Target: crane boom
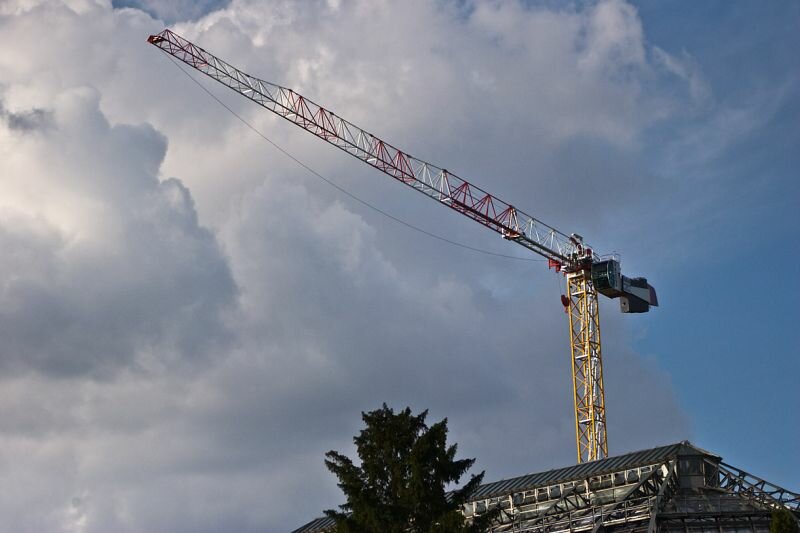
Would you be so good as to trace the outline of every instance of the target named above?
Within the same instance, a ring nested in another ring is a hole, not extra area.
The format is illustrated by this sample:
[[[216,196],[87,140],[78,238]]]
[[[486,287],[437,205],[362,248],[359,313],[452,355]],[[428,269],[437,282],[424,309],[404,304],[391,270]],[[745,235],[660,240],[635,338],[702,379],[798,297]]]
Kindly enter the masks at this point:
[[[579,247],[569,236],[525,213],[450,172],[406,153],[290,89],[251,76],[169,30],[165,30],[149,38],[148,42],[267,109],[401,182],[478,222],[511,240],[567,268],[578,257]]]
[[[162,33],[148,37],[149,43],[267,109],[395,179],[500,234],[504,237],[548,259],[549,266],[567,275],[568,296],[562,298],[569,317],[578,463],[603,458],[608,455],[597,292],[612,298],[620,298],[622,312],[644,312],[657,303],[655,292],[643,278],[628,279],[620,274],[618,259],[602,259],[575,234],[566,235],[450,172],[408,154],[290,89],[249,75],[166,28]]]

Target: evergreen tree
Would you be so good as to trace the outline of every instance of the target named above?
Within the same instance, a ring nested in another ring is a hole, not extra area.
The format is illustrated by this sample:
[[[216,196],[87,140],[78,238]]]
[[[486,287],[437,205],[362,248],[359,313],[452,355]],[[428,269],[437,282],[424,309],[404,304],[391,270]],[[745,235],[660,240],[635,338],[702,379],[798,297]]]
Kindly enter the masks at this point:
[[[446,486],[451,483],[457,483],[474,463],[474,459],[455,459],[457,445],[447,446],[447,418],[428,427],[425,422],[427,410],[413,416],[409,407],[397,414],[384,403],[382,408],[361,415],[366,427],[354,439],[361,466],[356,466],[351,459],[335,451],[328,451],[325,462],[328,469],[338,477],[338,485],[344,492],[348,502],[340,506],[341,511],[328,510],[325,514],[336,519],[338,533],[477,533],[485,530],[497,513],[484,514],[468,525],[459,510],[482,480],[484,473],[473,475],[462,488],[447,493]]]
[[[772,512],[770,527],[770,533],[798,533],[799,528],[797,519],[792,512],[786,509],[780,509]]]

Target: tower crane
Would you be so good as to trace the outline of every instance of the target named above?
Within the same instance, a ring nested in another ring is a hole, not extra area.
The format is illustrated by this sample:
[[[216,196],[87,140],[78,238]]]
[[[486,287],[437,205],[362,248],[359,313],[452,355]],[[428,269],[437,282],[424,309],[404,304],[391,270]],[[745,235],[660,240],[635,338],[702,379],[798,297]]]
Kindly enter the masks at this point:
[[[416,158],[342,118],[291,89],[253,77],[167,29],[148,38],[149,43],[245,97],[400,182],[498,233],[504,238],[546,258],[550,267],[567,276],[567,294],[561,297],[569,322],[577,453],[579,463],[608,457],[608,450],[599,317],[598,294],[619,299],[622,313],[641,313],[658,304],[655,291],[645,278],[629,278],[621,274],[618,256],[601,257],[577,234],[565,234],[445,169]]]

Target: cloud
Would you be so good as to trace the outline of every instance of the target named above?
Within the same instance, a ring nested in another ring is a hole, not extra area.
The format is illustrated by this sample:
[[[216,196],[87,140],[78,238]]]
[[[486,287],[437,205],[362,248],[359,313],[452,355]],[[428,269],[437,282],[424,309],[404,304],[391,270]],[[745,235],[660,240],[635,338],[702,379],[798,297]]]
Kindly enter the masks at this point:
[[[579,63],[580,67],[589,70],[608,70],[612,67],[619,71],[631,68],[640,68],[645,66],[645,50],[642,26],[634,7],[620,0],[612,0],[598,3],[590,9],[586,27],[583,53]]]
[[[149,126],[109,125],[98,108],[99,96],[95,90],[80,88],[58,95],[51,111],[32,115],[53,117],[50,129],[21,135],[11,121],[3,136],[6,140],[0,239],[6,252],[0,264],[3,282],[0,328],[4,343],[2,365],[11,370],[35,369],[53,375],[104,375],[122,365],[135,365],[139,356],[147,352],[168,353],[169,357],[200,356],[224,339],[223,309],[233,301],[234,287],[227,265],[210,233],[199,225],[189,191],[176,179],[158,180],[157,171],[166,149],[166,140]]]
[[[48,125],[51,118],[50,113],[43,109],[33,109],[20,112],[8,112],[2,105],[2,101],[0,101],[0,120],[4,121],[10,130],[25,131],[31,131],[44,128]]]
[[[653,52],[654,60],[658,63],[662,64],[668,71],[686,82],[691,97],[694,102],[700,105],[707,103],[712,94],[711,89],[708,82],[703,75],[701,70],[697,62],[691,55],[684,51],[681,58],[674,57],[658,47],[654,47]]]
[[[137,8],[169,24],[179,21],[195,20],[209,13],[228,5],[230,0],[112,0],[112,6],[116,8]]]
[[[0,385],[7,428],[0,432],[1,453],[18,461],[1,476],[21,489],[0,499],[0,513],[20,517],[2,527],[12,531],[245,531],[290,529],[338,503],[338,493],[321,460],[328,449],[348,450],[360,413],[385,401],[449,418],[454,441],[494,479],[573,462],[573,428],[565,318],[560,307],[558,281],[539,263],[506,263],[443,246],[350,203],[275,152],[203,93],[144,39],[162,24],[138,9],[114,9],[100,2],[7,3],[0,25],[0,81],[2,90],[0,234],[0,334],[5,375]],[[606,213],[636,203],[659,186],[642,177],[636,154],[643,132],[670,112],[669,95],[649,93],[654,78],[676,75],[653,60],[635,9],[623,2],[600,2],[581,9],[554,10],[508,2],[449,3],[303,2],[234,2],[201,16],[154,11],[157,16],[183,20],[176,30],[248,71],[293,87],[411,152],[452,169],[569,231],[614,229],[625,223]],[[478,247],[511,253],[506,244],[244,101],[210,86],[238,113],[320,171],[402,218]],[[631,334],[609,309],[605,318],[613,443],[659,444],[686,435],[689,426],[665,376],[629,348]],[[650,399],[646,410],[633,400],[643,389]],[[654,414],[675,422],[672,427],[656,424]],[[32,127],[13,128],[11,116]]]

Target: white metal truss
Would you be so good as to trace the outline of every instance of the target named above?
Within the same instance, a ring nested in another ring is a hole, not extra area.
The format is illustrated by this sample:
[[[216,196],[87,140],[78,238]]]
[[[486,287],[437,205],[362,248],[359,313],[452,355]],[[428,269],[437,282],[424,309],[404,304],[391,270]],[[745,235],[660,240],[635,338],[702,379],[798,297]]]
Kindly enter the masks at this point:
[[[596,476],[515,491],[472,501],[465,505],[464,514],[469,518],[497,508],[501,509],[499,521],[492,529],[493,533],[525,533],[586,532],[598,533],[607,530],[645,533],[698,531],[710,528],[720,533],[728,531],[767,531],[772,510],[783,508],[792,511],[800,523],[800,495],[779,487],[726,464],[707,459],[703,460],[705,480],[703,486],[688,486],[681,476],[681,457],[672,457],[657,463]]]
[[[789,491],[722,462],[719,457],[684,442],[594,462],[488,483],[477,488],[472,498],[461,510],[468,520],[495,508],[500,510],[499,518],[489,531],[493,533],[560,533],[564,532],[613,533],[768,533],[772,511],[786,508],[800,522],[800,494]],[[328,517],[315,520],[298,529],[294,533],[331,533],[335,524]]]
[[[500,233],[505,238],[515,242],[551,260],[567,270],[581,260],[599,259],[590,249],[561,232],[444,169],[410,155],[364,130],[290,89],[249,75],[169,30],[165,30],[149,38],[150,43],[224,85],[309,132],[414,189]]]

